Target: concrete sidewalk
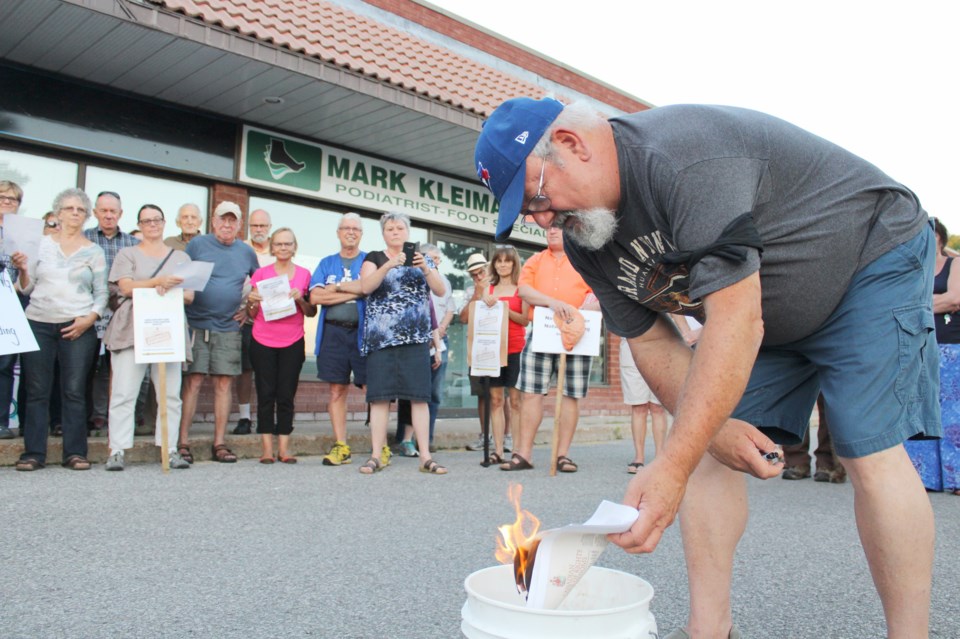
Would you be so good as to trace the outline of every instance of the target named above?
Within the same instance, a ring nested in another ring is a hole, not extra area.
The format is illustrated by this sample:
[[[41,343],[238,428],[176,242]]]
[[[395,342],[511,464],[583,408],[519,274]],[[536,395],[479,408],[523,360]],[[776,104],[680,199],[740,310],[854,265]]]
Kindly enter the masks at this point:
[[[298,456],[325,455],[334,442],[330,420],[311,421],[296,422],[291,437],[291,452]],[[629,416],[585,416],[580,419],[574,443],[588,443],[630,438]],[[439,450],[463,449],[479,435],[480,426],[477,418],[463,418],[437,419],[433,444]],[[195,461],[210,460],[213,437],[213,423],[200,421],[192,426],[190,444]],[[256,435],[231,435],[230,431],[237,421],[233,416],[228,426],[227,445],[240,459],[260,457],[260,438]],[[154,436],[137,436],[132,449],[125,452],[126,463],[160,463],[160,449],[154,445]],[[370,451],[369,428],[361,421],[350,421],[348,425],[348,444],[356,457],[360,455],[366,456]],[[23,450],[23,438],[0,440],[0,466],[14,465]],[[89,437],[89,458],[92,463],[104,463],[109,455],[107,436]],[[58,464],[62,456],[62,438],[51,436],[48,440],[47,460],[51,464]],[[553,418],[549,416],[544,418],[535,444],[549,444],[553,425]],[[388,432],[391,442],[395,426],[395,414],[392,412]]]

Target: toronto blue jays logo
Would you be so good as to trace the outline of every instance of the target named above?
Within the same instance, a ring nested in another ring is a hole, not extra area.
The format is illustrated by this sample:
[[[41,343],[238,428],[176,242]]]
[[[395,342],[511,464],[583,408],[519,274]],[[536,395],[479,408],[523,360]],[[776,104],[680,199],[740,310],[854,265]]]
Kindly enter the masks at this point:
[[[492,191],[493,188],[490,182],[490,174],[488,170],[483,166],[481,162],[478,162],[478,168],[477,173],[478,177],[485,186]]]

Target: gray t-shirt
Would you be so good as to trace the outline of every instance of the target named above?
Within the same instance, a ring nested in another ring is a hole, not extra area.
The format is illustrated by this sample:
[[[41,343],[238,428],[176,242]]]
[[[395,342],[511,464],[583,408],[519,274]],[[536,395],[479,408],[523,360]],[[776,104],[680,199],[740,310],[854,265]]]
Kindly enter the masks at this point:
[[[691,315],[703,321],[702,298],[760,270],[765,345],[783,344],[811,335],[837,306],[857,270],[919,232],[928,218],[913,193],[868,162],[823,139],[775,117],[741,108],[677,104],[611,119],[620,173],[619,229],[613,241],[594,253],[565,240],[566,254],[601,301],[607,326],[616,334],[633,338],[650,328],[658,311]],[[664,253],[702,249],[716,242],[730,222],[749,212],[763,244],[762,261],[757,249],[745,248],[745,262],[708,254],[692,267],[662,263]]]
[[[211,276],[204,290],[196,292],[193,303],[186,307],[186,315],[190,328],[220,332],[238,332],[241,326],[233,318],[241,304],[243,287],[247,277],[253,274],[259,267],[256,255],[252,248],[240,241],[235,241],[228,246],[218,241],[214,235],[202,235],[188,242],[185,252],[193,261],[214,262]]]
[[[358,324],[359,320],[359,312],[356,300],[349,301],[327,307],[324,317],[325,320],[337,321],[352,324]],[[358,257],[350,258],[345,258],[341,257],[342,266],[344,273],[343,277],[338,281],[343,282],[349,282],[360,277],[351,277],[354,273],[359,274],[359,262],[354,269],[354,263],[358,261]]]

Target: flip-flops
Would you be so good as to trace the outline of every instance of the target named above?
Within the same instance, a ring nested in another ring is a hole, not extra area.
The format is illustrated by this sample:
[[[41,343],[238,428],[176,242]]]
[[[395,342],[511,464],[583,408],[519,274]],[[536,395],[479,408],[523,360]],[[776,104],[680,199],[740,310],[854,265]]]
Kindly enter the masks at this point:
[[[504,471],[516,471],[533,469],[533,465],[518,453],[513,453],[509,462],[505,462],[500,465],[500,469]]]
[[[628,465],[627,473],[632,474],[636,474],[640,468],[644,467],[644,464],[641,462],[633,462]]]

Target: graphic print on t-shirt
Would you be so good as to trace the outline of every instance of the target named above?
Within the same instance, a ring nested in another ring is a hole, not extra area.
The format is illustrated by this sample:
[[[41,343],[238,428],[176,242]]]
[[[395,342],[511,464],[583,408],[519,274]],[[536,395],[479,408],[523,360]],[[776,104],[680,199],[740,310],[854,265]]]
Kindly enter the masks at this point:
[[[704,316],[702,300],[690,300],[689,295],[690,274],[685,264],[665,264],[660,260],[661,255],[676,250],[660,230],[656,230],[650,233],[642,235],[623,245],[627,252],[618,256],[619,273],[617,279],[617,288],[631,299],[656,312],[691,315],[702,321]]]

